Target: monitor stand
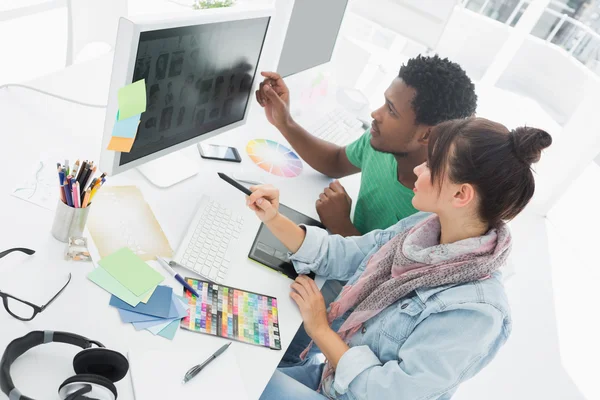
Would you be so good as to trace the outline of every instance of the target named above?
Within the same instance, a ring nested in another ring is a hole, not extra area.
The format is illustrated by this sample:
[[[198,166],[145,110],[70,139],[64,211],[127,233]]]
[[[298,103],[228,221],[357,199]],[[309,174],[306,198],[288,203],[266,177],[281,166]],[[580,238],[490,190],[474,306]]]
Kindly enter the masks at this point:
[[[138,171],[142,173],[152,184],[162,188],[166,188],[196,175],[199,171],[199,167],[197,161],[185,156],[180,150],[151,161],[137,167]]]

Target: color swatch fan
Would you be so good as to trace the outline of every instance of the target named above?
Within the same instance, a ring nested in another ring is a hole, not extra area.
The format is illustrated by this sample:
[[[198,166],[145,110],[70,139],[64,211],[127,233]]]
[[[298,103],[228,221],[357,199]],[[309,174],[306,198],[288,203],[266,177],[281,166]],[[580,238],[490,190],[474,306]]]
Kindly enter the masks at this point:
[[[284,177],[296,177],[302,172],[303,164],[299,157],[290,149],[274,141],[263,139],[256,139],[250,141],[247,146],[246,150],[249,156],[255,164],[264,170],[274,175]]]

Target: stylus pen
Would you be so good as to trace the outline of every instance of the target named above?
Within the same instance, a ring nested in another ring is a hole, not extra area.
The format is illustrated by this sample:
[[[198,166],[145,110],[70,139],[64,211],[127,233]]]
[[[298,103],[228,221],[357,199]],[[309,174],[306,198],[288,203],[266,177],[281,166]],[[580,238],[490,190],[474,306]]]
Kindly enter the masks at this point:
[[[249,189],[244,186],[240,184],[235,180],[226,175],[226,174],[219,172],[218,174],[220,178],[227,182],[233,186],[247,195],[250,196],[252,193]]]
[[[186,267],[174,261],[169,261],[168,265],[171,267],[177,267],[187,269],[191,269],[188,267]],[[203,281],[206,281],[215,284],[216,282],[208,277],[196,271],[195,273],[201,276]]]
[[[191,293],[198,298],[199,294],[178,274],[172,269],[166,261],[160,257],[157,256],[157,259],[159,262],[163,267],[168,272]]]
[[[184,384],[186,383],[193,378],[203,369],[211,362],[224,352],[231,345],[231,341],[230,343],[225,344],[212,355],[205,361],[201,364],[193,367],[186,373],[182,383]]]

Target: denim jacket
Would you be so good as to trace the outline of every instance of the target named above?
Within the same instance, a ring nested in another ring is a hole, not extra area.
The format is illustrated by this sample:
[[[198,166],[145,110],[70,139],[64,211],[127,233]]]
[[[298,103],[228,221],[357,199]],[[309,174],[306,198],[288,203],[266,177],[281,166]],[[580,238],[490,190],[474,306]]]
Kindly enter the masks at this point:
[[[511,330],[510,310],[499,272],[495,272],[490,278],[470,283],[418,289],[387,308],[365,323],[360,331],[351,337],[348,350],[340,359],[332,382],[323,382],[323,393],[331,398],[348,399],[402,399],[411,400],[450,399],[460,383],[471,378],[490,362],[507,339]],[[306,237],[301,247],[291,258],[298,273],[313,272],[331,279],[346,280],[352,285],[363,272],[370,257],[395,235],[411,227],[430,214],[418,213],[385,230],[377,230],[363,236],[344,238],[314,227],[306,227]],[[331,324],[337,330],[349,312]]]

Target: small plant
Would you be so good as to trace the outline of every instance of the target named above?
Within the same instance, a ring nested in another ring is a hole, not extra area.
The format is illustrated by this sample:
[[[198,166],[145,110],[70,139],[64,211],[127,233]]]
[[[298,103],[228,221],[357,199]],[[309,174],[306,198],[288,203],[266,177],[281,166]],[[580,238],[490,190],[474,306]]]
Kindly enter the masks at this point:
[[[219,8],[224,7],[228,7],[234,4],[234,0],[195,0],[197,1],[193,4],[192,8],[196,10],[202,9]]]

